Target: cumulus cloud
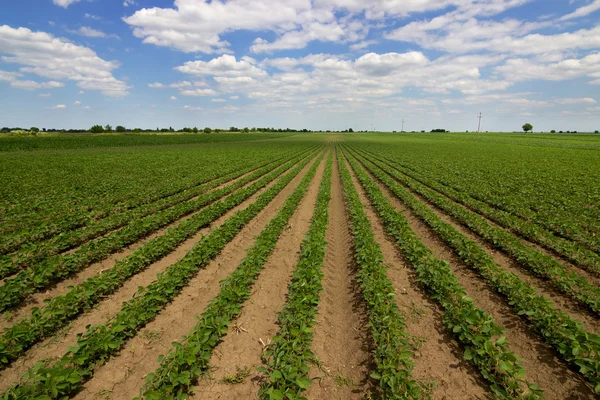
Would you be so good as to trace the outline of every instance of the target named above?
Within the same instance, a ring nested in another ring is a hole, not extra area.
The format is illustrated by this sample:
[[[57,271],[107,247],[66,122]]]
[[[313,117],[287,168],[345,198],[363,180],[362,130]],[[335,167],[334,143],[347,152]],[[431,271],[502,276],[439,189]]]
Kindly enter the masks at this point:
[[[436,60],[430,60],[422,52],[390,53],[383,54],[369,53],[355,59],[323,54],[317,54],[299,58],[266,59],[259,62],[250,58],[238,60],[227,54],[208,61],[197,61],[175,69],[182,72],[201,75],[214,82],[218,91],[223,94],[231,94],[230,98],[238,98],[240,92],[255,102],[272,107],[292,109],[300,107],[322,111],[347,112],[362,110],[368,107],[379,105],[396,109],[401,106],[407,109],[436,109],[436,103],[427,99],[415,99],[400,101],[403,91],[409,88],[416,88],[429,93],[447,94],[457,92],[470,96],[505,90],[510,86],[510,82],[482,78],[480,68],[496,64],[504,60],[503,56],[478,56],[442,57]],[[269,73],[271,67],[277,68]]]
[[[173,96],[171,96],[170,99],[172,101],[178,100],[177,97]]]
[[[68,42],[44,32],[34,32],[29,29],[21,27],[16,29],[3,24],[0,28],[0,53],[3,54],[2,62],[22,65],[19,72],[38,75],[45,78],[57,80],[71,80],[76,82],[81,89],[92,90],[97,90],[108,96],[120,97],[127,94],[128,85],[124,82],[117,79],[112,75],[112,71],[120,66],[116,61],[104,61],[91,49]]]
[[[211,102],[218,103],[223,103],[227,101],[226,99],[216,98],[214,99],[212,99]]]
[[[193,61],[187,62],[182,66],[176,67],[175,70],[185,73],[195,75],[211,75],[229,77],[258,77],[266,75],[265,71],[255,66],[255,61],[248,57],[244,57],[238,62],[234,56],[228,55],[224,55],[213,59],[207,62],[203,61]]]
[[[62,104],[59,104],[53,107],[50,107],[50,109],[65,109],[67,108],[66,105]]]
[[[536,80],[540,79],[554,81],[560,81],[587,76],[587,77],[600,79],[600,53],[592,53],[580,59],[574,58],[564,60],[554,63],[543,63],[535,62],[529,59],[521,58],[507,60],[505,64],[495,68],[496,72],[504,75],[507,80],[516,81]]]

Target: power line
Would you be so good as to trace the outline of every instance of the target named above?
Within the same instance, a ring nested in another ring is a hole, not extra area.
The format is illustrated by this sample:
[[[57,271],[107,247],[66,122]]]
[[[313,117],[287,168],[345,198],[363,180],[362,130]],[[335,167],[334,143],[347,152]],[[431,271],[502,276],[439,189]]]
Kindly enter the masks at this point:
[[[478,137],[481,131],[481,121],[483,117],[482,113],[480,112],[479,116],[478,117],[479,121],[478,126]]]

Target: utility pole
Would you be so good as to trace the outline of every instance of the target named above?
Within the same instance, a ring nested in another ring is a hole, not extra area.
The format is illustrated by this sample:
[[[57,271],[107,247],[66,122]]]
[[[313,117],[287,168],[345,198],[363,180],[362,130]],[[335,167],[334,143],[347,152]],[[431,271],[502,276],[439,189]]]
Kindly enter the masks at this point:
[[[402,128],[401,132],[404,132],[404,125],[405,121],[403,118],[402,123]]]
[[[479,121],[478,126],[478,138],[481,130],[481,121],[483,117],[482,113],[480,112],[479,116],[478,117]]]

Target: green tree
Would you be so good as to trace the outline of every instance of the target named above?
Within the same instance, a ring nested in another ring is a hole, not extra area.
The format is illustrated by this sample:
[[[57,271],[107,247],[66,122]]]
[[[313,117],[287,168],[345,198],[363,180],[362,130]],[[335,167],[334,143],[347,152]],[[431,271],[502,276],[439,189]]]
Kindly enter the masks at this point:
[[[248,133],[249,132],[249,128],[247,127],[246,126],[243,130],[244,133]]]
[[[117,126],[116,128],[116,132],[123,133],[127,131],[127,129],[123,126]]]
[[[104,128],[100,125],[94,125],[88,130],[92,133],[102,133],[104,132]]]
[[[108,133],[112,132],[112,128],[111,125],[107,124],[104,128],[104,131]]]
[[[205,127],[203,131],[208,134],[212,133],[212,129],[208,127]]]
[[[198,133],[198,128],[196,127],[193,128],[193,133]]]
[[[533,130],[533,125],[529,124],[531,123],[528,123],[524,124],[522,128],[525,131],[523,132],[528,132]]]
[[[30,129],[30,133],[31,132],[34,134],[40,133],[38,132],[40,131],[39,128],[35,127],[31,127]]]

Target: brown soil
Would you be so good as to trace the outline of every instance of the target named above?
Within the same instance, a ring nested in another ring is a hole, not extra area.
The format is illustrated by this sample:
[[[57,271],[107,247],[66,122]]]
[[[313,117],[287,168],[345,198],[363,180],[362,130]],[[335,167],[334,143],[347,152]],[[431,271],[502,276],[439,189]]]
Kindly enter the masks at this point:
[[[183,258],[188,251],[199,241],[201,237],[209,232],[212,227],[216,227],[221,225],[236,212],[243,209],[256,200],[259,195],[277,182],[274,181],[242,203],[219,218],[208,227],[203,229],[186,241],[166,257],[151,265],[145,270],[128,281],[115,293],[101,302],[92,310],[81,316],[62,331],[53,337],[45,340],[33,347],[7,369],[0,372],[0,391],[13,384],[38,360],[59,357],[65,353],[67,348],[75,342],[77,333],[85,331],[86,325],[102,323],[117,313],[121,307],[121,303],[130,299],[140,286],[147,286],[156,279],[156,275],[162,272],[172,264]],[[290,184],[284,190],[289,190]]]
[[[600,273],[595,273],[588,271],[581,267],[569,261],[563,256],[522,236],[518,233],[500,225],[483,215],[463,204],[450,198],[443,193],[425,184],[421,183],[422,185],[426,187],[466,210],[476,214],[496,228],[503,230],[514,235],[519,241],[525,245],[533,247],[538,251],[552,258],[566,268],[585,277],[589,281],[595,285],[600,287]],[[396,170],[410,179],[414,179],[400,170]],[[419,197],[415,192],[407,188],[409,190],[414,194]],[[516,218],[523,219],[513,214]],[[431,206],[437,209],[437,206]],[[491,204],[490,207],[494,208]]]
[[[581,376],[571,370],[559,359],[554,351],[533,333],[529,329],[524,321],[511,310],[505,298],[501,297],[474,272],[467,268],[437,236],[437,235],[415,216],[386,189],[380,183],[379,186],[396,207],[407,217],[409,224],[418,237],[431,249],[438,258],[447,261],[470,297],[474,298],[476,306],[490,313],[496,322],[506,329],[505,334],[513,352],[518,356],[522,358],[521,362],[527,373],[527,379],[537,384],[545,393],[545,399],[583,399],[594,398],[593,392]]]
[[[308,170],[311,164],[308,164],[275,198],[258,216],[248,223],[234,239],[226,245],[221,254],[198,273],[181,292],[160,314],[125,345],[122,351],[105,365],[97,370],[93,378],[85,384],[83,389],[74,399],[96,399],[108,393],[112,399],[129,399],[138,395],[145,375],[155,370],[159,365],[157,360],[160,355],[167,354],[172,347],[171,342],[179,340],[197,324],[195,316],[199,315],[220,290],[219,282],[226,278],[237,266],[246,254],[246,249],[250,247],[256,237],[277,212]],[[244,207],[250,203],[245,202]]]
[[[550,281],[538,277],[524,270],[512,259],[504,253],[492,247],[471,231],[459,224],[439,209],[415,193],[411,192],[432,211],[445,222],[451,225],[466,237],[474,241],[485,251],[492,256],[496,264],[508,270],[516,275],[523,281],[534,287],[539,295],[543,295],[551,300],[556,308],[566,313],[583,324],[586,330],[595,333],[600,333],[600,320],[588,309],[575,299],[565,294],[558,291]]]
[[[250,298],[243,307],[240,315],[229,328],[229,332],[215,350],[210,361],[211,368],[210,377],[204,378],[196,388],[193,398],[202,399],[250,399],[257,398],[260,376],[255,367],[260,366],[262,347],[278,332],[277,313],[284,307],[289,284],[297,262],[301,243],[309,228],[325,166],[325,160],[323,160],[305,196],[294,213],[286,229],[279,238],[277,245],[256,281]],[[233,385],[222,382],[224,377],[235,375],[238,368],[250,368],[250,375],[241,383]]]
[[[206,206],[156,231],[149,235],[109,256],[105,259],[97,263],[93,264],[71,277],[60,282],[43,292],[38,292],[31,295],[16,309],[8,313],[3,313],[0,318],[0,330],[10,327],[18,320],[24,317],[29,317],[33,308],[43,306],[46,299],[50,299],[68,292],[70,286],[75,286],[83,282],[87,279],[114,267],[116,262],[128,256],[148,242],[164,234],[171,228],[201,212]],[[186,242],[194,243],[198,240],[193,237]],[[226,186],[236,181],[242,177],[223,184]],[[253,181],[243,186],[244,189],[257,181]],[[192,249],[190,245],[188,249]]]
[[[396,295],[396,303],[405,320],[406,329],[414,346],[414,362],[413,377],[423,385],[423,391],[430,394],[432,399],[456,399],[460,398],[485,399],[490,397],[487,384],[472,365],[462,359],[462,350],[443,323],[443,311],[428,296],[426,291],[419,283],[415,272],[403,259],[396,248],[393,240],[387,236],[384,229],[356,177],[352,174],[353,180],[372,226],[375,237],[381,248],[384,255],[384,261],[388,268],[388,277],[392,282]]]
[[[557,290],[553,284],[549,280],[539,277],[528,271],[523,269],[517,262],[504,252],[493,247],[478,235],[449,216],[443,211],[414,191],[406,186],[402,185],[403,187],[445,222],[451,225],[463,235],[476,243],[485,251],[492,256],[496,264],[508,270],[516,275],[522,280],[535,288],[538,294],[545,296],[551,300],[557,308],[566,313],[583,324],[586,330],[595,333],[600,333],[600,319],[590,310],[581,303],[572,297]],[[535,247],[539,251],[546,252],[542,248],[524,240],[520,239],[524,244]],[[495,227],[510,232],[481,215],[479,215]],[[456,204],[464,208],[469,209],[458,203]]]
[[[331,188],[331,199],[328,212],[329,218],[326,236],[327,245],[323,269],[324,276],[322,281],[323,289],[319,303],[312,349],[321,366],[314,366],[309,375],[313,382],[306,393],[307,399],[362,399],[370,389],[369,371],[372,363],[368,346],[369,334],[365,325],[366,313],[359,290],[354,280],[353,244],[336,157],[334,160]]]

